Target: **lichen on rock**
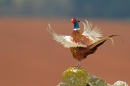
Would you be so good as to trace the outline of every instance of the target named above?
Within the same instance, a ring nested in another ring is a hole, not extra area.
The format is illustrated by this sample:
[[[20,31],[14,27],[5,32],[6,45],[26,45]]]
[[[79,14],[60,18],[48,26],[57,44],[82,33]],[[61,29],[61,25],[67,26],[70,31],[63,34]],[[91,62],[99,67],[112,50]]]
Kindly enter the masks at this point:
[[[60,83],[56,86],[127,86],[129,85],[125,82],[121,81],[117,81],[112,85],[108,83],[105,82],[102,78],[91,75],[91,76],[88,74],[90,73],[80,67],[79,68],[75,67],[71,67],[69,68],[62,73],[62,78],[63,82]]]
[[[128,86],[128,84],[126,82],[122,81],[117,81],[111,86]]]
[[[80,68],[73,67],[71,67],[69,68],[63,72],[62,77],[63,82],[66,83],[67,83],[71,86],[86,86],[86,84],[89,80],[89,73],[85,70],[79,67]]]

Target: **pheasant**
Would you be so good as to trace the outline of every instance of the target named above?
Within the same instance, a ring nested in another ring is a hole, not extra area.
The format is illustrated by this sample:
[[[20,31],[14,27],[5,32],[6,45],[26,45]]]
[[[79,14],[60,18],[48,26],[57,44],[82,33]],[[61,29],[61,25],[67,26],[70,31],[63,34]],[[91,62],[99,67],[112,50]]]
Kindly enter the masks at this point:
[[[77,63],[76,67],[80,67],[80,64],[81,60],[85,59],[88,55],[92,54],[96,51],[98,47],[102,45],[105,41],[110,40],[112,41],[112,44],[114,44],[114,42],[112,38],[112,37],[117,36],[121,37],[118,35],[111,35],[104,38],[102,38],[102,34],[100,30],[101,29],[95,28],[92,29],[92,27],[91,23],[90,23],[86,20],[85,19],[86,23],[82,22],[82,23],[84,27],[84,31],[82,33],[80,30],[79,23],[80,21],[75,18],[72,18],[71,20],[74,26],[73,30],[70,36],[63,35],[55,33],[55,32],[52,28],[50,24],[49,24],[47,29],[51,34],[53,36],[54,40],[62,44],[64,47],[69,48],[73,56],[73,58],[77,59],[78,61],[78,65]]]

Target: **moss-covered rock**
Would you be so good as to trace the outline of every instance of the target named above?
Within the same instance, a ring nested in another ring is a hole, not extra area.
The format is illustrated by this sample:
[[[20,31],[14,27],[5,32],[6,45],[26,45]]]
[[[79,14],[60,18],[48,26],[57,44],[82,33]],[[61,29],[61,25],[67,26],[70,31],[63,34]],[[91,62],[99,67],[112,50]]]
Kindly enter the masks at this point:
[[[86,84],[89,80],[89,73],[85,70],[81,68],[71,67],[69,68],[63,72],[62,77],[63,82],[66,83],[67,83],[71,86],[86,86]]]
[[[91,76],[89,77],[89,83],[92,84],[90,86],[92,85],[92,86],[108,86],[108,84],[103,79],[100,78],[95,76]],[[89,85],[88,86],[89,86]]]

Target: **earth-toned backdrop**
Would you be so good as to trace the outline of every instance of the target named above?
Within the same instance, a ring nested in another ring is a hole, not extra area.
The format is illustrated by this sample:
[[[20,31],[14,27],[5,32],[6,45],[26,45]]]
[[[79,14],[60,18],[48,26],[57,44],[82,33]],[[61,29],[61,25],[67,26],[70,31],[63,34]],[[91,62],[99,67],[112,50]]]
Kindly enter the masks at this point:
[[[52,36],[48,33],[47,28],[48,23],[52,23],[51,24],[54,30],[58,33],[66,35],[70,35],[72,31],[73,27],[72,23],[71,23],[70,19],[38,19],[32,18],[34,19],[28,18],[30,19],[20,18],[19,19],[13,18],[1,18],[0,21],[0,86],[55,86],[60,82],[62,81],[61,74],[62,76],[62,72],[68,68],[77,64],[77,60],[73,59],[69,49],[65,48],[61,45],[52,40]],[[111,84],[118,80],[126,81],[130,86],[130,50],[129,52],[130,46],[130,33],[130,21],[116,20],[101,20],[87,19],[90,20],[93,26],[97,26],[102,29],[101,30],[104,35],[104,37],[109,35],[116,34],[120,35],[124,40],[124,44],[122,41],[119,37],[114,37],[114,40],[115,44],[113,47],[111,41],[108,41],[99,48],[98,49],[95,54],[91,55],[86,59],[81,62],[81,66],[91,74],[102,78],[107,82]],[[80,21],[84,21],[84,18],[80,18],[79,17]],[[81,25],[80,23],[81,29],[83,29],[82,23]]]

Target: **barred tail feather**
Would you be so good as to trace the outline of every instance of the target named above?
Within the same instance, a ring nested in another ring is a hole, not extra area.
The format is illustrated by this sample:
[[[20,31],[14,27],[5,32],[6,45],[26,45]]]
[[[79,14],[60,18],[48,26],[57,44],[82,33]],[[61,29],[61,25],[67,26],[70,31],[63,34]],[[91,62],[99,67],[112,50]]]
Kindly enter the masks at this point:
[[[96,42],[92,44],[90,48],[91,50],[95,50],[105,42],[105,41],[110,40],[111,40],[113,45],[114,45],[114,41],[112,37],[117,36],[119,36],[122,40],[123,41],[122,37],[119,35],[111,35],[105,38],[103,38]]]

